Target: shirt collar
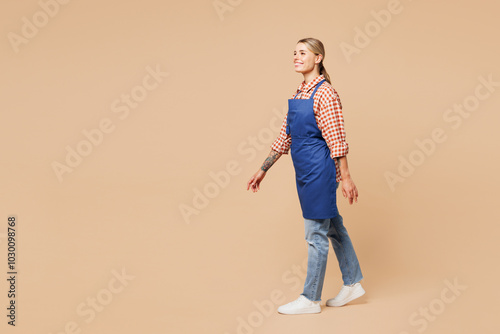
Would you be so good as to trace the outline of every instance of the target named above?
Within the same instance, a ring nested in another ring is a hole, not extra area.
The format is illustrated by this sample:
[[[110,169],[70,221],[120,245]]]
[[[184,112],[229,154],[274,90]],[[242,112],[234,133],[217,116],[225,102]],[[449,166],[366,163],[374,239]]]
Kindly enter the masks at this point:
[[[318,76],[306,85],[304,80],[301,84],[300,84],[297,90],[297,94],[300,90],[303,93],[307,92],[314,87],[321,81],[325,79],[324,75],[320,75]]]

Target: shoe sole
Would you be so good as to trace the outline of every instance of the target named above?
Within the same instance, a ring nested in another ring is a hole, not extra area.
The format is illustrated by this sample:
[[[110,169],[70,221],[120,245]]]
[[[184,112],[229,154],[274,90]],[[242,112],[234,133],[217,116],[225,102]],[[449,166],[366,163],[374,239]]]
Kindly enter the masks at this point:
[[[317,308],[315,308],[298,310],[289,312],[278,311],[278,313],[283,314],[289,315],[302,314],[307,314],[320,313],[321,311],[321,307]]]
[[[346,300],[345,300],[341,303],[337,303],[334,301],[328,301],[326,302],[326,306],[340,307],[364,295],[365,293],[365,291],[362,287],[358,292],[352,295]]]

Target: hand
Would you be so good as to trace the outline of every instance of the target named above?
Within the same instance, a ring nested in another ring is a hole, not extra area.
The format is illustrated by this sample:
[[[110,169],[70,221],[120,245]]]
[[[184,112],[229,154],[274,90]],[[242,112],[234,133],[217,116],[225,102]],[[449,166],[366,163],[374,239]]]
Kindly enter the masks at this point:
[[[260,169],[250,178],[250,179],[247,184],[247,190],[249,190],[251,188],[254,193],[260,190],[260,183],[264,178],[266,174],[267,173]]]
[[[348,178],[342,178],[342,193],[344,197],[348,198],[349,202],[349,204],[353,204],[353,201],[358,202],[357,198],[358,196],[358,191],[353,181],[350,177],[346,177]]]

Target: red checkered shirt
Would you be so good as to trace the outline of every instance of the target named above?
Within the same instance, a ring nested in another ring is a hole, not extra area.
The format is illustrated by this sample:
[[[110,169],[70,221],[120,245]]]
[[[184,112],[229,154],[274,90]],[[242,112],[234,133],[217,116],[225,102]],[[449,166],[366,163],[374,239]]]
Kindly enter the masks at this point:
[[[341,181],[340,166],[339,162],[336,158],[346,155],[349,149],[344,128],[344,122],[342,112],[342,107],[339,95],[326,80],[318,89],[314,97],[314,102],[313,107],[317,125],[330,150],[330,157],[335,160],[336,172],[336,182]],[[291,143],[291,136],[286,134],[287,115],[286,114],[280,132],[278,136],[271,146],[271,149],[283,154],[288,154]],[[320,75],[306,85],[304,80],[299,86],[296,92],[291,96],[292,100],[297,93],[297,99],[308,99],[312,94],[316,85],[324,79],[324,75]]]

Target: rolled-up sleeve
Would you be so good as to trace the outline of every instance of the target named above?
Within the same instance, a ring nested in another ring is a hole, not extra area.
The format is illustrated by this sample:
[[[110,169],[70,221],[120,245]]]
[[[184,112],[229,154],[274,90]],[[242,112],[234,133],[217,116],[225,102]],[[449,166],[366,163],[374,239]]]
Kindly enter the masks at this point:
[[[286,114],[285,117],[281,127],[280,132],[278,136],[272,144],[271,149],[279,153],[284,154],[288,154],[290,148],[291,142],[291,137],[290,135],[286,133],[287,118]]]
[[[349,147],[346,141],[346,136],[344,126],[344,121],[342,111],[342,106],[340,98],[335,90],[331,87],[324,90],[319,102],[319,121],[323,138],[324,138],[330,150],[330,155],[332,159],[347,155],[349,151]]]

